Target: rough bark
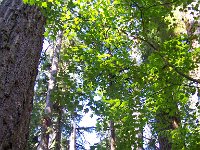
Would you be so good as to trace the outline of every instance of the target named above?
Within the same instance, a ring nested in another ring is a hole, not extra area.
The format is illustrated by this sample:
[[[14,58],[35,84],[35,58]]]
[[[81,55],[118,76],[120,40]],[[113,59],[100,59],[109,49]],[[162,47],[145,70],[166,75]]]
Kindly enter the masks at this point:
[[[13,149],[14,150],[22,150],[26,149],[28,136],[29,123],[30,117],[30,113],[32,109],[32,101],[34,89],[34,82],[36,77],[38,64],[42,47],[43,40],[44,26],[45,20],[39,9],[34,6],[29,6],[23,4],[22,0],[3,0],[0,4],[0,149],[3,150]]]

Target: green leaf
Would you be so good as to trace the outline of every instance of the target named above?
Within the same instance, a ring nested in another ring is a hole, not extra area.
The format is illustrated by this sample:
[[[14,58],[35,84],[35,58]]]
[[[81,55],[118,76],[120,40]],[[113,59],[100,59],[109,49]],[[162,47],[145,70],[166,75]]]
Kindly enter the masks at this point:
[[[46,8],[47,6],[47,2],[42,2],[42,7]]]

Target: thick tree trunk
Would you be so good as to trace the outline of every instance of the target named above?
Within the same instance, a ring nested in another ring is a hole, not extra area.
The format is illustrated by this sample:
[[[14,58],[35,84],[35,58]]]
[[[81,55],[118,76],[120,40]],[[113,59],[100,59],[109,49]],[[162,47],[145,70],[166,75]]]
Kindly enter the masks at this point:
[[[181,118],[178,114],[171,115],[162,110],[158,113],[160,114],[157,114],[156,119],[158,123],[158,130],[162,132],[164,134],[160,134],[158,138],[160,150],[171,150],[172,148],[172,143],[168,136],[165,133],[166,130],[174,130],[180,127],[181,125]],[[197,17],[198,11],[192,10],[187,10],[186,8],[186,11],[180,12],[180,19],[176,14],[177,24],[181,24],[184,25],[185,23],[185,28],[184,30],[184,26],[178,28],[182,28],[182,30],[177,30],[183,32],[185,29],[185,33],[189,36],[188,37],[195,35],[198,37],[199,37],[200,29],[198,25],[197,24],[200,24],[199,20],[195,25],[195,22],[194,17]],[[191,50],[199,47],[200,46],[197,38],[195,40],[195,38],[190,41],[191,46]],[[194,79],[199,79],[198,74],[199,67],[194,70],[190,71],[190,76]],[[193,5],[195,6],[197,2],[193,2]],[[178,106],[176,106],[176,110],[178,113]],[[182,34],[176,31],[177,32],[174,34]],[[191,4],[188,8],[191,7],[193,7]],[[176,105],[178,104],[173,104]]]
[[[3,0],[0,4],[0,149],[3,150],[13,149],[14,150],[25,150],[27,144],[30,114],[32,107],[32,101],[34,89],[34,82],[36,77],[38,64],[42,47],[43,40],[44,26],[45,21],[40,11],[34,6],[28,6],[23,4],[21,0]]]

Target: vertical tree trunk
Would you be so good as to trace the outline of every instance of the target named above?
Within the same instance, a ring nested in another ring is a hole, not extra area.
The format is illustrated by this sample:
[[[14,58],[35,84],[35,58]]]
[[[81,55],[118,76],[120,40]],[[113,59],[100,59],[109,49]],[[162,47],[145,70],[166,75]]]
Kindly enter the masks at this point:
[[[61,108],[58,108],[58,114],[57,123],[55,131],[56,132],[55,141],[55,148],[56,150],[60,150],[61,148],[61,132],[62,128],[61,130],[61,125],[62,121],[61,123],[62,116],[62,112]]]
[[[76,150],[76,124],[74,119],[73,118],[72,126],[72,130],[70,142],[70,150]]]
[[[158,113],[156,117],[157,123],[157,129],[159,134],[158,136],[159,146],[160,150],[171,150],[172,148],[172,143],[170,139],[170,137],[167,132],[169,130],[173,130],[177,129],[180,125],[181,121],[180,123],[180,117],[177,115],[172,116],[167,113],[163,111],[160,111],[159,114]],[[178,108],[177,109],[178,111]]]
[[[40,145],[38,148],[38,149],[47,150],[49,149],[49,138],[50,130],[49,130],[52,123],[51,120],[52,107],[51,98],[51,93],[54,87],[56,81],[55,78],[56,74],[57,76],[58,67],[59,55],[62,43],[62,34],[63,33],[59,34],[58,39],[57,39],[55,47],[53,49],[52,61],[50,73],[49,78],[48,88],[47,92],[46,101],[45,115],[43,119],[42,131]]]
[[[70,141],[68,140],[66,140],[66,150],[70,150]]]
[[[23,4],[22,0],[4,0],[0,2],[0,149],[3,150],[13,149],[16,150],[25,150],[27,144],[29,124],[30,117],[30,113],[32,109],[32,101],[34,89],[34,82],[36,77],[38,64],[42,47],[43,40],[44,26],[45,21],[43,16],[39,10],[34,6],[28,6]]]
[[[185,28],[183,25],[182,29],[182,33],[184,29],[188,37],[195,35],[198,37],[199,37],[199,30],[200,32],[198,25],[196,24],[195,23],[194,17],[197,17],[198,11],[192,10],[187,10],[187,7],[186,10],[187,11],[179,12],[181,17],[180,18],[176,18],[177,20],[177,24],[185,24]],[[156,118],[158,125],[158,127],[157,125],[159,131],[174,130],[181,126],[181,118],[178,114],[171,115],[162,110],[157,114]],[[163,134],[160,134],[158,138],[160,150],[171,150],[172,148],[172,143],[167,135],[163,132]],[[199,47],[199,43],[197,38],[193,38],[190,42],[191,46],[191,50],[195,48]],[[198,68],[196,68],[196,69],[189,72],[190,76],[195,79],[199,79],[198,76]],[[173,104],[176,106],[176,110],[178,113],[178,108],[177,104]],[[195,6],[197,2],[194,1],[193,4]],[[177,32],[176,34],[182,34],[178,32]],[[191,7],[192,7],[192,5],[188,6]],[[197,22],[198,24],[200,23],[198,22]]]
[[[111,150],[115,150],[116,148],[116,140],[115,133],[114,122],[112,121],[110,121],[110,148]]]

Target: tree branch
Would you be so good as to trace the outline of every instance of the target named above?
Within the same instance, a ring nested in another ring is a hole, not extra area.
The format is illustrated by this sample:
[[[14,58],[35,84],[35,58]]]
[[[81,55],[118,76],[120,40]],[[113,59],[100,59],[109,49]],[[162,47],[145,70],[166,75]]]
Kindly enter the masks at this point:
[[[166,5],[170,5],[176,3],[178,0],[170,2],[169,2],[157,4],[151,5],[148,7],[144,9],[146,10],[151,9],[153,7],[161,6]]]
[[[180,75],[187,79],[196,83],[200,83],[200,80],[195,79],[185,74],[179,70],[174,66],[173,65],[168,63],[168,66],[172,67],[174,70],[176,72]]]

